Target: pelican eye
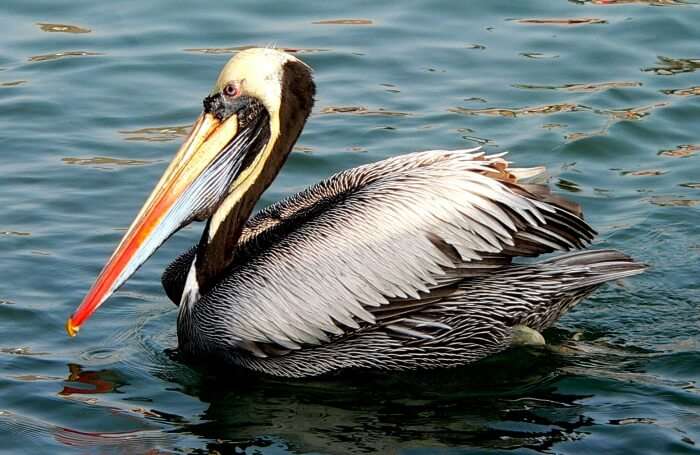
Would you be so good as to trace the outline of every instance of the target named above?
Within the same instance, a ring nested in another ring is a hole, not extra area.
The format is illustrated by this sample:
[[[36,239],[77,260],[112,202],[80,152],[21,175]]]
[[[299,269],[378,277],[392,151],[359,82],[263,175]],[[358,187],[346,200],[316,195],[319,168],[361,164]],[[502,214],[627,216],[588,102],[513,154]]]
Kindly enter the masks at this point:
[[[223,89],[223,94],[226,96],[230,97],[234,97],[238,95],[239,91],[237,87],[232,83],[228,83]]]

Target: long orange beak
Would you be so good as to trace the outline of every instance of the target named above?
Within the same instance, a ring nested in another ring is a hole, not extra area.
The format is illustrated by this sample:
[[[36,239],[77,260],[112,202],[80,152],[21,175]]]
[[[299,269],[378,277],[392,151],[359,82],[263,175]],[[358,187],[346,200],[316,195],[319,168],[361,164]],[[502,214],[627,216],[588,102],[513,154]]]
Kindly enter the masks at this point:
[[[66,330],[70,336],[75,336],[80,328],[104,301],[108,298],[151,256],[160,245],[176,231],[190,222],[203,210],[211,207],[202,207],[208,202],[218,201],[226,190],[220,178],[223,169],[228,170],[231,164],[227,161],[222,164],[222,154],[231,153],[231,145],[238,133],[238,118],[235,114],[222,122],[210,113],[204,113],[198,118],[190,134],[172,161],[80,305],[66,323]]]

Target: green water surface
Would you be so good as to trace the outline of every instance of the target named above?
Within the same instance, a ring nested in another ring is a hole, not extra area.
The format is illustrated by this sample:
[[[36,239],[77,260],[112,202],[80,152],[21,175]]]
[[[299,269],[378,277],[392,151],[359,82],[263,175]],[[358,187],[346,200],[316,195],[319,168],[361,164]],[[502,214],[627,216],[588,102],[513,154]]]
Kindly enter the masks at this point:
[[[218,2],[2,0],[0,10],[0,451],[10,453],[412,454],[519,453],[697,453],[700,449],[700,60],[700,5],[679,0],[377,1]],[[214,377],[171,360],[164,350],[175,347],[175,309],[162,292],[158,278],[166,263],[199,238],[200,224],[176,234],[95,316],[74,339],[62,329],[177,148],[222,65],[242,45],[287,47],[314,68],[318,91],[316,107],[294,153],[259,205],[273,202],[339,170],[399,154],[426,149],[483,146],[490,152],[508,151],[516,165],[547,165],[554,189],[583,205],[588,221],[600,231],[596,246],[619,248],[652,267],[645,275],[603,288],[547,332],[547,349],[514,350],[468,367],[443,372],[393,375],[360,374],[319,380],[285,381],[253,376]]]

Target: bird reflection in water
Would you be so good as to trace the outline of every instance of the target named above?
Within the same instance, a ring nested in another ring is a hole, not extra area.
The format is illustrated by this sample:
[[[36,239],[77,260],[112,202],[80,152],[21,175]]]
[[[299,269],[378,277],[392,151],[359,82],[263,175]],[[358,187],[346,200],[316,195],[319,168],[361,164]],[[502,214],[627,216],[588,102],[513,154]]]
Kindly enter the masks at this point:
[[[98,417],[104,413],[109,414],[113,426],[116,418],[119,423],[119,431],[100,431],[103,420],[98,418],[91,418],[87,420],[90,430],[83,428],[70,428],[58,425],[53,426],[51,433],[56,441],[65,446],[78,449],[88,453],[150,454],[171,453],[168,448],[176,446],[176,438],[165,431],[170,427],[167,423],[171,416],[154,410],[131,407],[127,402],[120,400],[99,401],[95,398],[89,398],[85,395],[120,393],[119,388],[128,384],[121,375],[112,369],[92,370],[83,370],[82,366],[75,364],[68,364],[69,374],[57,395],[91,405],[89,413]]]
[[[121,386],[126,384],[113,370],[106,370],[84,371],[80,365],[76,364],[68,364],[69,375],[63,388],[58,395],[67,396],[78,394],[94,394],[115,392]]]
[[[396,453],[403,449],[417,449],[416,453],[433,453],[440,448],[457,447],[475,447],[508,450],[524,448],[545,452],[563,442],[586,438],[586,428],[597,423],[585,413],[584,396],[563,393],[557,388],[563,358],[548,350],[521,348],[483,361],[470,368],[425,372],[349,374],[316,380],[285,381],[259,377],[256,382],[236,381],[234,374],[223,380],[221,375],[207,374],[194,381],[185,381],[180,390],[210,405],[194,422],[191,418],[180,426],[178,432],[193,433],[206,442],[206,450],[226,454],[255,449],[338,454],[363,453]]]
[[[166,363],[166,368],[156,374],[182,393],[208,405],[203,412],[186,416],[175,416],[157,410],[131,407],[125,377],[113,369],[85,370],[79,365],[69,365],[69,374],[59,395],[82,401],[92,394],[119,393],[92,403],[91,409],[125,419],[122,431],[100,432],[91,422],[89,431],[56,427],[54,437],[63,444],[89,451],[113,451],[120,453],[169,453],[173,451],[231,454],[249,450],[286,450],[340,454],[364,452],[392,453],[396,448],[487,447],[499,450],[522,448],[545,451],[563,442],[585,438],[586,428],[597,423],[585,414],[584,396],[562,393],[557,386],[562,370],[569,362],[551,350],[520,348],[478,363],[470,368],[427,373],[340,375],[320,380],[285,381],[260,377],[254,382],[230,375],[225,379],[213,374],[198,374],[188,369],[186,373],[178,362]],[[566,337],[555,333],[550,338]]]

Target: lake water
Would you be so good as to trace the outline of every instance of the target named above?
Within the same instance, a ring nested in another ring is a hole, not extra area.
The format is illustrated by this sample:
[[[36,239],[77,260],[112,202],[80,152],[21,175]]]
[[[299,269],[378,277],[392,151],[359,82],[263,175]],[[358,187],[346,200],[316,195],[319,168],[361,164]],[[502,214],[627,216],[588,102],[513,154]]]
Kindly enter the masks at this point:
[[[413,454],[516,453],[699,453],[700,442],[700,5],[678,0],[513,1],[299,2],[196,2],[4,0],[0,6],[0,389],[0,452],[17,453]],[[444,372],[392,375],[365,374],[319,380],[286,381],[250,376],[213,377],[172,360],[164,351],[176,345],[175,310],[160,288],[159,276],[166,263],[199,238],[200,225],[177,234],[98,312],[75,339],[65,336],[64,321],[78,304],[188,130],[223,63],[240,47],[273,45],[290,49],[314,68],[318,87],[317,106],[288,164],[260,203],[265,206],[341,169],[420,149],[484,146],[490,152],[506,151],[517,165],[547,165],[556,191],[583,204],[588,220],[600,231],[596,246],[619,248],[651,266],[647,274],[602,289],[547,332],[547,349],[513,350],[469,367]]]

